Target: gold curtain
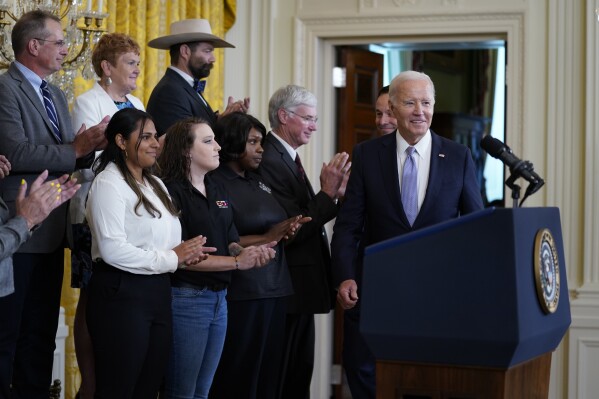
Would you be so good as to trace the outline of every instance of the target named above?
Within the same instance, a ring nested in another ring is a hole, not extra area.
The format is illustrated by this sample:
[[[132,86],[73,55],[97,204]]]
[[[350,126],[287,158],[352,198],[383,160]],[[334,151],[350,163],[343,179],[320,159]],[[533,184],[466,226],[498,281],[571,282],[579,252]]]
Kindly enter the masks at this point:
[[[204,18],[209,20],[213,34],[222,38],[236,20],[236,0],[110,0],[104,2],[104,11],[110,15],[105,23],[108,32],[119,32],[129,34],[138,42],[141,48],[141,73],[137,80],[138,88],[132,93],[146,105],[153,88],[161,78],[170,62],[168,51],[152,49],[146,46],[147,42],[156,37],[169,34],[170,24],[179,20],[193,18]],[[73,321],[80,290],[70,288],[70,252],[66,249],[65,260],[65,277],[63,283],[61,304],[66,310],[66,322],[69,328],[69,334],[66,344],[66,376],[62,384],[66,399],[73,399],[81,382],[74,351],[73,330]],[[215,49],[216,62],[207,83],[206,98],[217,109],[221,109],[223,103],[224,55],[222,49]],[[75,81],[75,97],[92,87],[94,81],[86,81],[80,78]],[[96,0],[94,0],[94,9],[96,9]]]

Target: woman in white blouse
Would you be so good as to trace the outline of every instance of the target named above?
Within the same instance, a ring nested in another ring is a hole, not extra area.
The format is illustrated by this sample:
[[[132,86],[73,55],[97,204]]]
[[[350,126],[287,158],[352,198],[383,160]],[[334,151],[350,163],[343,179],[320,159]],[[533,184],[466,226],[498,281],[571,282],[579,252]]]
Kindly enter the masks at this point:
[[[124,398],[155,399],[168,361],[171,339],[171,299],[169,274],[181,267],[192,267],[208,256],[204,252],[213,252],[216,248],[204,248],[205,238],[200,236],[181,242],[181,227],[176,210],[162,182],[149,172],[155,163],[158,146],[157,133],[150,116],[145,112],[129,108],[115,113],[106,130],[107,147],[94,164],[95,177],[89,193],[86,209],[86,216],[92,232],[92,258],[95,263],[88,289],[87,322],[92,340],[95,357],[96,389],[95,398]]]
[[[91,89],[77,97],[73,105],[72,118],[74,131],[78,131],[83,124],[89,127],[97,124],[106,117],[110,117],[120,109],[127,108],[145,109],[143,103],[130,93],[137,88],[136,80],[140,72],[140,48],[137,42],[128,35],[120,33],[107,33],[102,36],[94,48],[92,56],[93,69],[99,78]],[[76,355],[81,376],[81,384],[77,399],[93,399],[95,383],[94,372],[94,359],[92,345],[87,328],[85,311],[87,300],[87,286],[92,273],[91,260],[89,256],[89,229],[84,222],[85,214],[85,202],[94,174],[91,169],[80,169],[73,174],[83,186],[71,201],[69,210],[72,227],[71,278],[71,287],[81,289],[74,322],[74,335]]]

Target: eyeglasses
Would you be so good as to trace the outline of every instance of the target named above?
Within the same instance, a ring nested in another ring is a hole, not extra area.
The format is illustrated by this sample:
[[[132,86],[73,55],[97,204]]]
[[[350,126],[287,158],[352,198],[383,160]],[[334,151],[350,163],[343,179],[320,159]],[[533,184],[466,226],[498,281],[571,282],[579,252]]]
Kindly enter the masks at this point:
[[[300,115],[290,110],[286,109],[285,111],[297,116],[301,118],[304,122],[309,123],[317,123],[318,121],[318,117],[308,116]]]
[[[36,40],[51,43],[53,43],[56,47],[63,48],[68,46],[68,43],[64,40],[50,40],[38,38],[33,38]]]

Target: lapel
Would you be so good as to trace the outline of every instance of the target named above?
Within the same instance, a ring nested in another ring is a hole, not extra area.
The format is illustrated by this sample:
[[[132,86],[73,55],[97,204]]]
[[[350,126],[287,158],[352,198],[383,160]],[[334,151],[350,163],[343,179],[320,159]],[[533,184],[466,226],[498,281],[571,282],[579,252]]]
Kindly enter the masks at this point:
[[[202,95],[199,95],[187,81],[175,71],[169,68],[168,67],[166,73],[170,75],[171,79],[172,79],[187,92],[190,97],[197,103],[197,106],[207,111],[206,113],[210,119],[209,121],[212,126],[216,122],[216,118],[215,113],[210,106],[208,102]]]
[[[282,161],[294,176],[297,183],[297,185],[308,188],[308,192],[311,197],[315,196],[313,189],[307,176],[306,177],[306,182],[302,181],[297,165],[291,157],[286,149],[279,141],[279,140],[270,134],[266,135],[266,141],[272,145],[274,149],[278,152],[280,156]]]
[[[393,134],[385,135],[381,142],[381,148],[379,152],[380,169],[379,173],[383,180],[383,186],[387,192],[390,203],[394,209],[398,210],[398,213],[403,224],[409,229],[410,227],[409,223],[405,214],[401,200],[401,196],[399,184],[397,157],[397,141],[395,133]]]
[[[20,88],[28,99],[30,100],[36,110],[40,115],[45,123],[47,132],[57,144],[60,144],[55,136],[54,137],[53,128],[49,119],[45,108],[43,104],[38,95],[33,87],[26,78],[22,74],[14,64],[11,64],[9,70],[10,75],[14,80],[18,82]],[[59,118],[59,124],[60,122],[62,127],[62,122]]]
[[[447,157],[441,157],[438,155],[443,154],[443,145],[441,140],[431,129],[431,155],[429,175],[427,188],[424,200],[418,215],[413,226],[417,226],[417,224],[421,214],[426,214],[431,212],[441,186],[444,167],[444,163]]]

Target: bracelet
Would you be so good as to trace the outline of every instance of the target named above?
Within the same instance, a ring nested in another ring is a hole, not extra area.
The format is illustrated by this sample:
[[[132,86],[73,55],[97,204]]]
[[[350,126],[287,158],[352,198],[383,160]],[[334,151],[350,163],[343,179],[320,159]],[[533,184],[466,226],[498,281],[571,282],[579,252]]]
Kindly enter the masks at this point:
[[[238,257],[237,255],[234,256],[235,266],[236,270],[239,270],[239,266]]]

